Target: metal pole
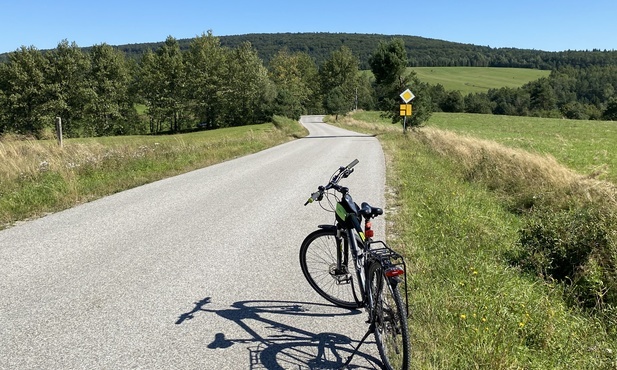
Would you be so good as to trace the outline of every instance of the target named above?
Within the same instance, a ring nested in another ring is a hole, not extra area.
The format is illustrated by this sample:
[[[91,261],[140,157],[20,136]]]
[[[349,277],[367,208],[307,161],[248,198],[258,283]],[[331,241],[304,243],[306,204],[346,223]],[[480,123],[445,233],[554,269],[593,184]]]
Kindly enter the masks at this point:
[[[56,130],[58,141],[59,146],[62,147],[63,147],[63,143],[62,124],[61,119],[60,117],[56,117]]]

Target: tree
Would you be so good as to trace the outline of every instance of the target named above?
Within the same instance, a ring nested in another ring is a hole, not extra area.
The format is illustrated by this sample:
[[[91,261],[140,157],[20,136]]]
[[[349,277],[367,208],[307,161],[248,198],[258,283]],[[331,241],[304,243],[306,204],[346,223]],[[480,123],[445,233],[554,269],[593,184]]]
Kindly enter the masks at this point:
[[[264,123],[272,118],[272,104],[276,95],[275,87],[269,79],[267,70],[250,43],[243,43],[237,48],[228,52],[228,66],[224,80],[224,84],[220,87],[224,93],[224,108],[226,124],[233,126],[238,126],[247,124]]]
[[[376,110],[376,96],[373,84],[373,80],[370,74],[362,72],[358,75],[356,95],[357,99],[356,105],[358,109],[369,110]]]
[[[48,68],[48,60],[44,58],[41,52],[34,47],[24,47],[8,55],[8,62],[0,64],[0,89],[2,93],[0,97],[0,109],[3,113],[1,115],[0,132],[12,132],[22,134],[40,134],[47,127],[53,127],[53,118],[49,116],[46,107],[47,98],[45,94],[47,89],[45,78],[45,72]]]
[[[399,114],[399,106],[402,102],[399,95],[408,88],[413,88],[413,92],[416,97],[412,103],[414,111],[412,116],[404,121],[411,127],[419,126],[429,118],[432,113],[433,105],[428,85],[421,82],[413,71],[406,72],[407,56],[403,39],[395,38],[388,42],[381,42],[371,57],[369,63],[375,78],[378,108],[383,111],[385,116],[391,118],[393,123],[404,120]]]
[[[287,50],[282,50],[274,56],[270,62],[269,75],[277,89],[277,95],[274,107],[274,113],[280,115],[286,116],[290,118],[297,119],[303,114],[307,114],[307,104],[310,100],[311,96],[314,95],[313,90],[316,86],[311,84],[310,80],[312,72],[317,72],[313,62],[313,69],[311,69],[305,58],[301,58],[302,53],[290,54]]]
[[[318,114],[323,112],[323,98],[321,94],[319,70],[315,61],[305,52],[295,53],[297,61],[297,65],[304,84],[309,90],[307,98],[308,98],[304,103],[305,110],[309,114]]]
[[[227,74],[228,54],[221,46],[219,38],[213,36],[212,31],[208,31],[208,33],[194,39],[191,43],[188,51],[185,55],[187,97],[190,109],[194,117],[208,128],[216,128],[222,125],[223,93],[221,88],[224,84],[224,79]]]
[[[606,109],[604,110],[602,118],[605,120],[617,121],[617,98],[612,98],[607,105]]]
[[[530,108],[533,110],[548,111],[556,109],[556,99],[555,94],[551,85],[548,78],[542,78],[528,85],[529,89],[530,99]]]
[[[186,98],[186,81],[182,55],[177,40],[169,35],[164,44],[155,53],[147,52],[142,59],[140,67],[140,82],[141,92],[146,102],[151,121],[151,131],[159,133],[162,129],[162,123],[168,122],[170,131],[177,132],[182,128]]]
[[[465,107],[464,99],[460,91],[450,91],[446,93],[446,94],[441,106],[441,109],[445,112],[463,112]]]
[[[55,49],[44,55],[48,61],[45,73],[46,87],[46,107],[51,117],[62,117],[63,132],[71,136],[81,136],[83,129],[81,125],[84,112],[93,99],[93,92],[89,84],[87,74],[90,69],[90,59],[74,42],[69,44],[67,40],[62,40]]]
[[[336,120],[338,120],[339,115],[345,115],[349,110],[349,99],[344,90],[343,86],[337,86],[328,92],[325,98],[325,108],[328,113],[336,115]]]
[[[378,47],[369,59],[369,64],[373,73],[377,85],[390,85],[401,82],[400,79],[405,73],[408,61],[404,41],[400,38],[395,38],[388,42],[380,42]]]
[[[336,107],[339,113],[343,110],[348,112],[355,108],[355,102],[356,90],[358,86],[359,65],[358,60],[347,46],[342,46],[339,50],[332,52],[330,58],[325,61],[319,71],[321,83],[322,92],[325,99],[324,104],[327,113],[337,113],[330,108]],[[334,106],[332,101],[337,101]]]
[[[465,113],[492,114],[493,104],[486,93],[473,93],[465,96],[464,100],[465,104]]]
[[[128,125],[131,121],[136,119],[136,115],[132,100],[129,95],[130,72],[123,54],[106,44],[94,45],[90,52],[91,68],[88,74],[88,79],[92,90],[93,96],[90,102],[86,107],[86,111],[92,134],[101,136],[117,134],[136,133]]]
[[[502,87],[503,88],[489,90],[488,95],[489,98],[493,104],[492,113],[502,115],[517,115],[521,116],[528,115],[530,108],[530,95],[527,91],[520,88],[516,88]]]

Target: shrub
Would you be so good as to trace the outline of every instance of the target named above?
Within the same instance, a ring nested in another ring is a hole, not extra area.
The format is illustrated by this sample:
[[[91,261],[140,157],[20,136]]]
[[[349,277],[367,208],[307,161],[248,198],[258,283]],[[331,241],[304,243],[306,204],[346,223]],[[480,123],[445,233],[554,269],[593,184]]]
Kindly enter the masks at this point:
[[[617,241],[615,237],[616,215],[612,212],[597,206],[588,206],[567,210],[558,211],[546,210],[537,210],[527,218],[526,224],[520,231],[520,243],[523,248],[518,260],[521,266],[547,279],[564,283],[568,297],[574,304],[593,309],[602,309],[617,305],[617,281],[615,270],[617,259]]]

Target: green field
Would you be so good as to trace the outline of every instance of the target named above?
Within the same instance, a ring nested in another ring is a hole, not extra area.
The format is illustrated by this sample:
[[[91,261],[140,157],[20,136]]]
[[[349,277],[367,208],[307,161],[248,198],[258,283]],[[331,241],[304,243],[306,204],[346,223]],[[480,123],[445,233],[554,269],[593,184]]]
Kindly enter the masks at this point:
[[[485,92],[491,89],[497,89],[503,87],[508,87],[515,88],[540,78],[549,76],[550,71],[539,70],[535,69],[511,68],[477,67],[415,67],[409,69],[414,71],[421,81],[434,85],[439,84],[443,85],[446,90],[458,90],[465,95],[470,93]]]
[[[426,125],[484,139],[492,140],[510,147],[514,147],[541,154],[549,154],[553,156],[562,164],[584,175],[607,180],[617,184],[617,123],[610,121],[590,121],[491,115],[435,113]]]

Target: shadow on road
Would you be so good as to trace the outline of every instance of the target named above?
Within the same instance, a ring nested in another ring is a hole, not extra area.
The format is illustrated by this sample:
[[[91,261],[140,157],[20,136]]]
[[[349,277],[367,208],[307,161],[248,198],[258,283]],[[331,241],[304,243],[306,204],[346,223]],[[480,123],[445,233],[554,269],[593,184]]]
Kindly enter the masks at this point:
[[[299,316],[310,317],[316,320],[327,317],[331,318],[356,315],[358,320],[364,320],[360,310],[343,310],[339,313],[324,312],[331,311],[332,306],[315,303],[283,301],[240,301],[235,303],[228,309],[215,310],[206,308],[212,300],[208,297],[194,303],[194,307],[189,311],[180,315],[175,323],[179,325],[198,316],[213,313],[235,323],[250,335],[251,339],[237,339],[229,338],[223,333],[215,333],[213,339],[206,347],[212,350],[226,349],[238,343],[248,344],[249,364],[247,368],[251,370],[264,369],[272,370],[285,369],[340,369],[359,342],[343,335],[334,333],[316,333],[289,323],[295,321],[292,317]],[[363,352],[361,348],[347,369],[381,369],[380,360]]]

